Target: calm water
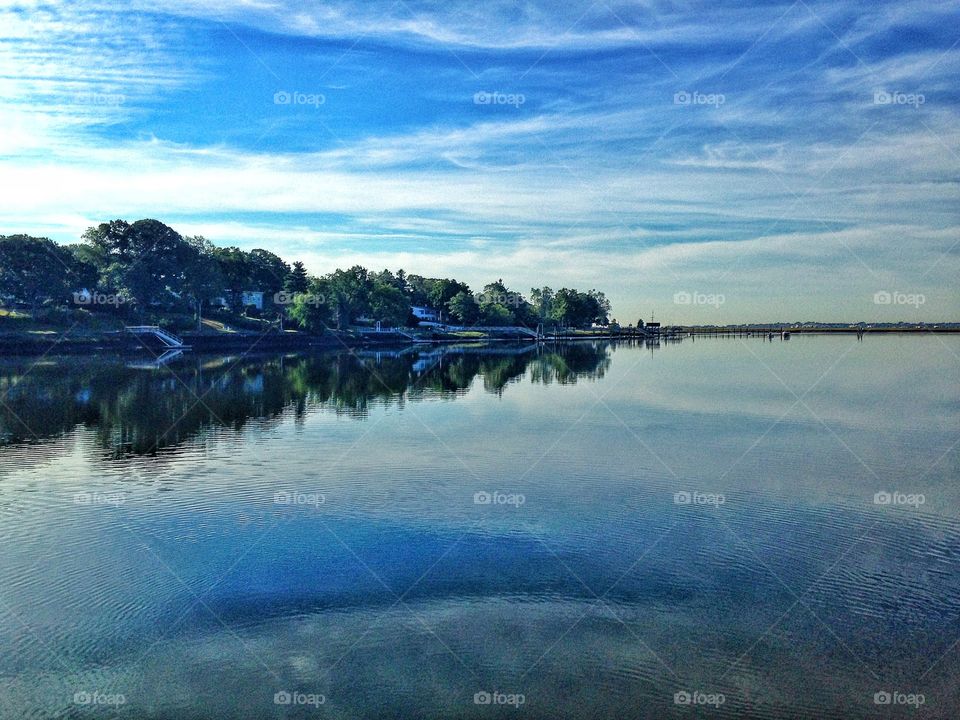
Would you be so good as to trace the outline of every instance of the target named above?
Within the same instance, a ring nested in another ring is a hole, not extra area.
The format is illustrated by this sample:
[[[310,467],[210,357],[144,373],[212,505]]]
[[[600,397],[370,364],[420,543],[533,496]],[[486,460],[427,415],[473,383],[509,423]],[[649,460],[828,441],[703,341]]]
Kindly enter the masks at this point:
[[[0,718],[375,718],[960,717],[960,391],[960,337],[798,337],[787,341],[690,339],[656,348],[584,343],[555,349],[510,347],[422,352],[240,357],[185,356],[162,368],[134,367],[122,358],[0,358]]]

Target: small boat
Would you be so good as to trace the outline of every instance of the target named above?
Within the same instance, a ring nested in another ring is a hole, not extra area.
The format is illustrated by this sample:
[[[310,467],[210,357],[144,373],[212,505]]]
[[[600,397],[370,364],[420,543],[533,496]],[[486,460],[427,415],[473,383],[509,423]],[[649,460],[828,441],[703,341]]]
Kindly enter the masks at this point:
[[[782,331],[781,336],[782,339],[785,340],[791,339],[790,338],[791,333],[788,331]]]

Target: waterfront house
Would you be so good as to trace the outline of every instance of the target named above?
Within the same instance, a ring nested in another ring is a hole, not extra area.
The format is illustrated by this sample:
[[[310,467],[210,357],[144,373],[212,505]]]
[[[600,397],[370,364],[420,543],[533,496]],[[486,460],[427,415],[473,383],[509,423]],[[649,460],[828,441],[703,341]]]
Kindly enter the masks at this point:
[[[432,308],[421,306],[411,306],[411,312],[419,321],[432,322],[439,322],[439,315],[437,311]]]

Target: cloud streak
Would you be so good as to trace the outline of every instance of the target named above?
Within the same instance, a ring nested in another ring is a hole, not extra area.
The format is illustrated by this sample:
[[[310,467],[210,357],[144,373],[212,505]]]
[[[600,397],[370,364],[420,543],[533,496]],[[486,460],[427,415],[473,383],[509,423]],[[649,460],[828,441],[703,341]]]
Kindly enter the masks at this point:
[[[610,288],[617,313],[629,317],[652,310],[675,321],[700,321],[702,309],[673,306],[671,295],[686,284],[726,287],[725,321],[766,319],[778,308],[803,310],[803,318],[881,319],[891,308],[860,307],[870,288],[886,282],[937,299],[923,308],[934,319],[956,319],[960,301],[943,289],[960,268],[953,243],[960,235],[957,174],[960,135],[955,88],[960,52],[949,30],[958,11],[948,3],[823,4],[796,2],[732,8],[711,4],[585,3],[556,8],[555,3],[429,4],[413,3],[167,2],[123,7],[97,2],[0,4],[4,30],[0,39],[0,173],[7,201],[0,212],[4,232],[34,232],[73,242],[86,225],[114,217],[155,216],[224,244],[273,247],[289,258],[303,257],[317,273],[351,262],[453,273],[478,284],[500,275],[516,284],[591,285]],[[322,97],[313,104],[275,104],[279,90]],[[514,104],[476,103],[477,92],[522,95]]]

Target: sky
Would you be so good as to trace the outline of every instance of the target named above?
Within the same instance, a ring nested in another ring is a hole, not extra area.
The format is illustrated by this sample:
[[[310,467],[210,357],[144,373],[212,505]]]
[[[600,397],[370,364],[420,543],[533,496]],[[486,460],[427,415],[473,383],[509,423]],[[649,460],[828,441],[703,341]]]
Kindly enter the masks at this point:
[[[75,243],[87,227],[114,218],[156,217],[186,235],[202,234],[217,245],[267,248],[317,274],[354,264],[462,279],[478,289],[497,278],[523,293],[535,286],[597,288],[607,293],[617,320],[702,324],[775,321],[960,321],[960,83],[960,4],[934,1],[766,2],[470,1],[153,0],[44,2],[0,0],[0,234],[27,233]]]

